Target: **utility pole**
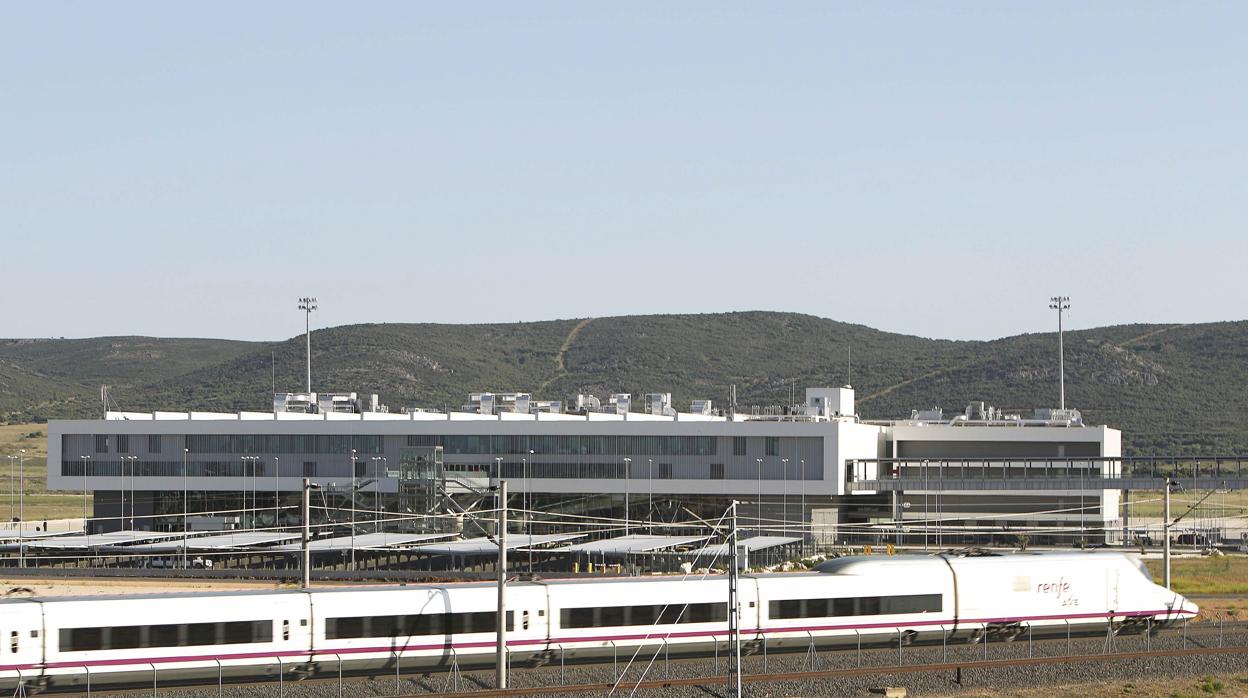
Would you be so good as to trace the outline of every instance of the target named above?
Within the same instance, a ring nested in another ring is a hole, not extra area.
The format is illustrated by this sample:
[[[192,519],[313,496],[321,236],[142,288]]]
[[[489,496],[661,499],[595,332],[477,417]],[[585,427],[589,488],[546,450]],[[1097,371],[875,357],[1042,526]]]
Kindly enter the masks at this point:
[[[733,664],[730,670],[732,674],[733,695],[739,698],[743,695],[742,690],[742,666],[740,632],[740,613],[738,596],[739,572],[737,521],[737,503],[735,499],[731,504],[730,511],[730,528],[728,538],[730,553],[730,560],[728,600],[728,614],[729,632],[733,645]]]
[[[1051,297],[1050,309],[1057,310],[1058,316],[1059,344],[1059,373],[1060,409],[1065,410],[1064,375],[1063,319],[1063,312],[1070,309],[1070,298],[1063,296]]]
[[[303,297],[298,299],[298,309],[305,311],[305,332],[307,363],[306,362],[307,369],[306,378],[307,376],[306,390],[309,395],[311,394],[311,377],[310,368],[311,364],[310,341],[310,313],[318,309],[316,297]]]
[[[508,688],[508,681],[506,639],[507,628],[506,607],[507,553],[507,482],[499,477],[497,491],[498,541],[499,551],[498,558],[496,632],[496,683],[499,690]]]
[[[24,457],[25,449],[21,449],[19,457],[19,532],[19,566],[25,568],[24,541],[24,529],[25,525],[24,516]]]
[[[183,497],[182,532],[182,565],[185,570],[187,566],[187,544],[188,522],[188,515],[189,503],[187,485],[187,473],[189,448],[184,448],[182,475]]]
[[[1167,589],[1171,589],[1171,554],[1170,531],[1171,524],[1170,520],[1171,514],[1171,490],[1173,482],[1171,478],[1166,476],[1163,509],[1163,564],[1164,568],[1163,575],[1163,584]]]

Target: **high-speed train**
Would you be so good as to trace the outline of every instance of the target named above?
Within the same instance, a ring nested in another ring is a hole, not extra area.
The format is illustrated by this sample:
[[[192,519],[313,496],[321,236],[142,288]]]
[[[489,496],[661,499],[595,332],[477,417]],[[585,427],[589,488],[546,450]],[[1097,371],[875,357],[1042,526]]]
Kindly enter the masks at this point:
[[[493,665],[495,654],[496,586],[486,583],[82,597],[10,598],[0,602],[0,685],[67,688],[114,683],[260,678],[281,672],[302,676],[359,671],[429,669],[448,666]],[[1154,584],[1140,561],[1120,553],[1024,553],[976,557],[948,555],[838,558],[808,573],[741,575],[738,591],[742,642],[773,648],[951,640],[1008,639],[1030,627],[1032,634],[1106,632],[1106,628],[1157,627],[1194,615],[1198,608],[1183,597]],[[726,577],[718,575],[701,578],[658,577],[518,582],[507,586],[508,650],[513,662],[590,659],[663,646],[672,654],[709,652],[728,639]]]

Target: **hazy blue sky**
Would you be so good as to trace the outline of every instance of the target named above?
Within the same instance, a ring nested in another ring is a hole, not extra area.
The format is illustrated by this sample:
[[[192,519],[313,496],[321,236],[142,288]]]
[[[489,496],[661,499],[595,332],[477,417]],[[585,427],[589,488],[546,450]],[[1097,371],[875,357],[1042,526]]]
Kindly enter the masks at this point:
[[[645,313],[768,309],[797,311],[930,337],[981,338],[1052,329],[1046,298],[1058,292],[1074,297],[1070,327],[1248,317],[1248,43],[1248,3],[617,3],[189,3],[9,2],[0,7],[0,336],[162,335],[284,338],[303,331],[296,296],[319,295],[318,325],[392,321],[484,322]]]

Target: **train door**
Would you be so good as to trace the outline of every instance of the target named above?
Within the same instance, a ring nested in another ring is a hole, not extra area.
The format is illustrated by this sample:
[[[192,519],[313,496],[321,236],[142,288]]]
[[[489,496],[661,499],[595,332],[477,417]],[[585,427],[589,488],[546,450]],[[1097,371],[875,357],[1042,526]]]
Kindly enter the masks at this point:
[[[1105,608],[1112,613],[1120,609],[1119,588],[1119,570],[1116,568],[1106,569],[1106,603]]]

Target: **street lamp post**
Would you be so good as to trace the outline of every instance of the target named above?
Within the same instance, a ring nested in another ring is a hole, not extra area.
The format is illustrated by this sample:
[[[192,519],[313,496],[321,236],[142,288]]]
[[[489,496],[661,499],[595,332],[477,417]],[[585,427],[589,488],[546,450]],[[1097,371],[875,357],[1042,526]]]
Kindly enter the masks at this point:
[[[782,500],[782,529],[786,534],[788,531],[789,523],[787,513],[787,470],[789,459],[783,457],[782,463],[784,471],[783,476],[784,482]]]
[[[305,311],[305,329],[307,364],[307,378],[306,389],[310,397],[311,391],[311,386],[310,367],[311,363],[310,344],[310,313],[318,309],[316,297],[303,297],[298,299],[298,309]]]
[[[351,449],[351,478],[350,501],[350,532],[351,554],[350,556],[351,568],[354,572],[356,568],[355,537],[355,513],[357,453],[356,449]]]
[[[13,462],[19,459],[16,455],[8,455],[9,463],[9,468],[10,474],[8,478],[10,483],[11,496],[10,499],[10,523],[16,518],[17,495],[16,488],[17,480],[11,476],[13,468]]]
[[[24,463],[24,457],[25,449],[21,449],[19,457],[19,559],[19,567],[25,567],[24,550]]]
[[[79,456],[82,461],[82,531],[90,537],[91,531],[91,527],[87,526],[86,515],[86,474],[91,468],[91,456]]]
[[[280,457],[274,456],[274,519],[273,526],[275,532],[280,528]]]
[[[627,457],[623,459],[624,465],[625,483],[624,509],[623,514],[624,521],[625,535],[629,535],[629,524],[630,520],[629,507],[629,481],[631,473],[631,458]]]
[[[653,477],[652,473],[653,463],[653,459],[649,457],[648,462],[648,506],[647,523],[652,526],[653,502]]]
[[[135,494],[134,471],[135,461],[138,456],[130,455],[121,457],[123,465],[128,463],[130,486],[130,501],[129,524],[129,530],[135,530],[135,508],[134,504]],[[122,525],[123,531],[126,527],[126,509],[124,497],[125,493],[125,470],[123,467],[123,472],[122,493],[123,497],[122,510]]]
[[[761,528],[762,524],[762,506],[761,483],[762,468],[763,458],[756,458],[757,466],[757,499],[756,501],[758,526]]]
[[[526,534],[531,535],[531,515],[530,510],[533,498],[531,492],[532,483],[531,480],[531,468],[533,464],[533,457],[535,453],[534,449],[529,449],[526,463],[525,488],[524,498],[525,502],[525,530]]]
[[[182,484],[183,494],[182,531],[182,564],[184,570],[187,566],[187,544],[189,499],[187,481],[189,448],[184,447],[183,452]]]
[[[805,550],[806,532],[806,520],[807,514],[805,496],[806,489],[805,482],[806,473],[805,472],[805,460],[801,458],[800,463],[801,469],[799,477],[801,481],[801,503],[801,528],[803,544],[803,551]]]

